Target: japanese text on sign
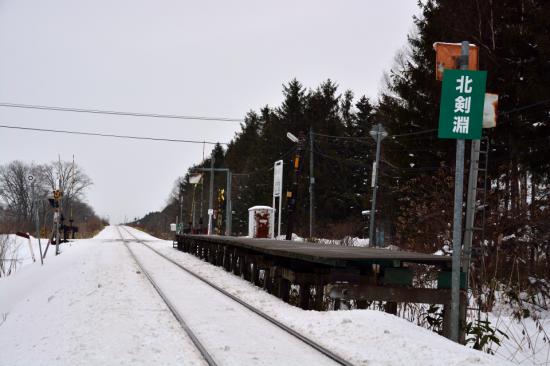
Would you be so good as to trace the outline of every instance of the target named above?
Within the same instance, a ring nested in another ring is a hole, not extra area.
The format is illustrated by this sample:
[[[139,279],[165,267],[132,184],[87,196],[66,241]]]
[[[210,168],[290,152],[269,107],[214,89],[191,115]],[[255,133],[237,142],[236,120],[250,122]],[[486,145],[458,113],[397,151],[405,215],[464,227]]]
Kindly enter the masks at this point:
[[[472,85],[471,87],[472,79],[468,76],[464,76],[464,75],[457,79],[456,80],[457,85],[456,90],[462,94],[455,98],[455,102],[454,113],[461,113],[461,115],[455,115],[453,122],[453,132],[459,134],[468,134],[469,129],[470,117],[469,118],[471,100],[471,96],[464,96],[472,93],[472,89]]]
[[[486,76],[486,72],[482,71],[456,70],[445,70],[444,75],[441,101],[439,127],[439,137],[444,138],[467,139],[479,139],[481,136],[481,127],[482,121]]]

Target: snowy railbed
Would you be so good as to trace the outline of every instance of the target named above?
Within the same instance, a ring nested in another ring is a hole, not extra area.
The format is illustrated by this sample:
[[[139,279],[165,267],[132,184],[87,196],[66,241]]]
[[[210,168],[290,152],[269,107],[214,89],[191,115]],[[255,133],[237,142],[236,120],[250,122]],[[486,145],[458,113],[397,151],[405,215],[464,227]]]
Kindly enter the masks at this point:
[[[72,245],[62,246],[62,255],[48,257],[43,267],[37,262],[22,267],[13,275],[0,280],[0,323],[0,364],[15,365],[71,365],[160,364],[165,365],[198,364],[196,352],[173,317],[141,274],[137,273],[136,267],[113,227],[108,227],[93,239],[75,241]],[[304,311],[289,305],[241,279],[188,254],[173,249],[171,241],[162,241],[135,230],[128,229],[167,255],[235,295],[334,351],[358,365],[505,365],[501,359],[459,345],[397,317],[381,312],[369,310],[359,310],[328,312]]]
[[[19,366],[48,365],[201,365],[200,358],[194,347],[186,338],[171,314],[151,287],[136,271],[135,265],[129,258],[126,248],[115,240],[76,240],[71,246],[61,245],[62,254],[58,256],[48,256],[43,267],[38,263],[28,264],[18,269],[14,275],[0,279],[0,365]]]
[[[220,267],[213,266],[189,254],[175,250],[171,241],[159,240],[147,234],[130,228],[131,232],[171,258],[229,292],[325,346],[342,355],[359,365],[440,365],[443,360],[448,365],[489,365],[504,364],[499,359],[454,343],[434,333],[392,315],[377,311],[367,310],[334,311],[328,312],[305,311],[290,305],[269,294],[245,280],[228,273]]]

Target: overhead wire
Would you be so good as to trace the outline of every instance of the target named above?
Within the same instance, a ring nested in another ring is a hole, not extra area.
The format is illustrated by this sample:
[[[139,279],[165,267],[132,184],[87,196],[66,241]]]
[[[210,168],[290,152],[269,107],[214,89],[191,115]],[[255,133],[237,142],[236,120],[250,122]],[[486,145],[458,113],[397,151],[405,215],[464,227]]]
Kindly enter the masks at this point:
[[[363,167],[369,170],[370,166],[364,162],[353,159],[337,157],[326,154],[322,152],[315,148],[314,153],[327,159],[332,160],[341,164],[345,164],[349,166],[359,167]],[[440,167],[419,167],[401,168],[393,165],[381,158],[381,162],[387,164],[394,169],[403,173],[411,173],[425,171],[434,171],[440,169]],[[421,134],[431,133],[437,131],[437,129],[432,129],[428,130],[420,131],[417,132],[398,135],[391,135],[397,137],[413,136]],[[331,135],[321,134],[315,134],[325,137],[335,137]],[[394,150],[399,150],[397,149],[385,149],[385,151]],[[344,136],[343,138],[348,138]]]
[[[318,133],[316,132],[312,134],[315,136],[330,138],[336,139],[353,140],[357,140],[361,141],[365,140],[367,141],[370,139],[366,137],[342,136]]]
[[[439,129],[427,129],[429,130],[424,130],[415,132],[400,134],[398,134],[387,136],[391,138],[400,137],[413,136],[418,135],[431,133],[436,131]]]
[[[0,102],[0,107],[43,110],[68,112],[113,115],[139,117],[159,118],[170,119],[195,120],[224,122],[241,123],[246,121],[241,118],[215,117],[204,116],[182,115],[169,114],[149,113],[119,111],[94,109],[76,108],[51,106],[24,104],[10,103]]]
[[[247,176],[268,172],[274,169],[273,163],[269,163],[271,164],[266,165],[259,169],[255,170],[251,172],[239,173],[233,173],[233,176]],[[292,146],[291,148],[281,155],[279,156],[279,160],[283,160],[291,154],[297,150],[296,146]]]
[[[321,152],[316,149],[314,149],[314,153],[327,159],[335,161],[341,164],[345,164],[351,166],[369,168],[370,166],[364,162],[353,159],[344,159],[325,154]]]
[[[508,111],[504,111],[498,112],[502,114],[507,114],[507,115],[536,107],[549,103],[550,103],[550,99],[545,99],[547,100],[542,100],[528,105],[512,109]]]
[[[343,136],[331,135],[327,134],[317,133],[312,133],[316,136],[317,136],[336,139],[344,139],[360,141],[370,141],[374,140],[370,137],[363,137]],[[391,135],[386,136],[389,138],[403,137],[419,135],[431,133],[437,131],[437,129],[427,129],[429,130],[425,130],[414,132],[401,134]]]
[[[0,107],[44,110],[82,113],[103,114],[140,117],[161,118],[175,119],[215,121],[226,122],[234,122],[238,123],[245,122],[245,119],[241,118],[219,117],[184,115],[171,114],[149,113],[121,111],[96,109],[65,107],[41,105],[4,102],[0,102]],[[546,99],[531,104],[506,111],[500,111],[499,114],[510,114],[541,106],[550,103],[550,99]],[[395,137],[428,133],[437,130],[435,129],[409,133],[393,135]],[[315,135],[339,138],[349,138],[345,136],[337,136],[315,133]],[[357,137],[348,137],[352,139],[357,139]]]
[[[236,122],[240,123],[245,121],[244,119],[236,118],[181,115],[149,113],[132,112],[92,109],[63,107],[0,102],[0,107],[31,109],[68,112],[98,114],[115,115],[139,117],[160,118],[190,120],[214,121],[225,122]],[[1,128],[43,132],[57,133],[128,139],[158,141],[182,143],[209,144],[214,146],[218,142],[193,140],[161,138],[89,132],[35,128],[21,126],[5,125],[0,125]],[[437,136],[429,136],[418,138],[407,139],[406,137],[428,134],[437,131],[437,129],[430,129],[413,132],[387,136],[393,141],[397,138],[403,142],[422,141],[435,138]],[[368,137],[339,136],[320,133],[314,133],[315,136],[339,140],[350,140],[371,145],[374,142]],[[532,104],[499,113],[506,115],[537,107],[539,108],[550,102],[550,98]],[[327,155],[314,148],[315,153],[329,159],[340,162],[345,162],[346,160]],[[363,162],[347,159],[352,165],[359,166],[364,166]],[[258,174],[264,171],[264,168],[250,173],[240,173],[240,175]],[[538,121],[541,118],[528,118],[521,122]],[[227,143],[220,142],[221,145],[229,145]],[[293,149],[283,155],[288,155]],[[273,170],[272,165],[267,170]],[[429,166],[424,169],[434,169]],[[418,171],[421,168],[411,168]],[[394,150],[390,148],[386,151]],[[405,137],[405,141],[401,139]]]
[[[168,142],[183,143],[206,144],[214,145],[218,144],[223,145],[228,145],[228,143],[222,142],[205,141],[193,140],[175,139],[167,138],[160,138],[140,136],[123,135],[103,133],[91,132],[76,131],[66,130],[48,129],[40,128],[34,128],[21,126],[7,125],[0,125],[0,128],[20,130],[28,131],[56,133],[76,135],[80,135],[100,137],[105,137],[126,139],[141,140],[157,141]]]
[[[374,140],[365,138],[354,137],[344,136],[338,136],[334,137],[334,136],[319,134],[321,135],[319,135],[315,133],[313,134],[316,138],[320,138],[324,141],[328,140],[332,143],[347,144],[351,141],[354,142],[367,146],[372,146],[375,144]]]

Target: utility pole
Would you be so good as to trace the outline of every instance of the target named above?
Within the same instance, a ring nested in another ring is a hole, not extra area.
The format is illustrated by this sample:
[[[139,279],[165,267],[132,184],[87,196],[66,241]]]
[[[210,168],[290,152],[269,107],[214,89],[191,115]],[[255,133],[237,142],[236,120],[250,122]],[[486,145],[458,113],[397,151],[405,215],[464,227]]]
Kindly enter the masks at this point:
[[[373,248],[377,244],[374,237],[375,231],[375,222],[376,202],[378,182],[378,174],[380,154],[380,150],[381,142],[388,134],[382,125],[379,123],[373,127],[369,133],[376,141],[376,154],[375,161],[373,164],[373,169],[371,183],[371,187],[373,188],[371,210],[370,215],[369,238],[369,246]]]
[[[227,170],[227,184],[226,191],[227,189],[226,196],[226,231],[225,235],[227,236],[231,236],[232,234],[232,201],[231,197],[232,183],[232,172],[229,170]]]
[[[183,235],[183,230],[185,223],[184,224],[183,207],[183,183],[180,182],[179,187],[179,197],[180,209],[179,222],[176,228],[177,229],[176,233],[181,235],[182,233]],[[193,227],[191,228],[194,228],[194,216],[193,219]],[[181,227],[181,230],[177,230],[180,229]]]
[[[294,168],[294,171],[292,183],[291,190],[287,192],[287,230],[285,240],[292,240],[292,235],[294,223],[297,199],[298,189],[298,179],[300,172],[300,161],[304,146],[304,139],[302,133],[298,139],[293,135],[291,133],[287,133],[287,137],[297,144],[297,150],[295,155],[293,164]]]
[[[195,200],[196,194],[196,184],[193,189],[192,201],[191,210],[191,225],[190,229],[191,233],[194,233],[196,226],[196,204]],[[183,211],[183,198],[180,205],[180,209],[182,213]]]
[[[209,191],[209,199],[208,220],[208,229],[207,234],[210,235],[212,234],[212,230],[213,208],[213,201],[214,179],[214,163],[215,159],[214,154],[214,150],[212,151],[211,160],[210,174]]]
[[[313,238],[314,233],[313,229],[314,223],[314,186],[315,182],[314,173],[314,141],[313,128],[310,128],[309,135],[310,155],[309,176],[310,174],[309,191],[310,204],[309,221],[309,238]]]
[[[72,197],[70,201],[69,200],[70,210],[69,222],[70,224],[70,230],[73,240],[75,236],[73,224],[74,220],[73,219],[73,206]],[[68,195],[70,195],[74,189],[75,175],[75,163],[74,154],[73,157],[71,172],[71,184],[69,189],[68,190]],[[125,214],[125,223],[127,223],[127,218]]]
[[[456,146],[455,189],[454,202],[453,237],[452,271],[451,284],[451,319],[450,330],[451,340],[458,342],[460,329],[460,291],[461,259],[462,233],[462,216],[463,194],[464,162],[465,140],[463,139],[457,139]],[[461,55],[459,61],[459,68],[462,70],[468,70],[469,54],[469,41],[462,41]]]
[[[60,251],[59,252],[60,236],[60,223],[62,212],[62,201],[63,193],[61,189],[61,178],[59,178],[59,186],[58,184],[59,190],[59,196],[58,203],[59,207],[57,209],[56,232],[56,255],[59,255]]]
[[[35,221],[36,237],[38,240],[39,247],[40,253],[41,265],[43,265],[43,259],[42,254],[43,256],[40,238],[40,229],[39,212],[38,201],[36,197],[35,185],[34,181],[34,177],[33,175],[29,175],[28,179],[32,182],[31,186],[32,194],[32,200],[34,204],[35,212]]]
[[[203,235],[203,213],[204,193],[204,180],[201,179],[200,183],[201,185],[201,190],[200,207],[199,226],[199,233]],[[205,151],[205,142],[203,142],[202,162],[203,161],[204,163]]]
[[[41,243],[40,232],[40,225],[39,212],[38,201],[35,201],[36,207],[36,236],[38,240],[40,255],[41,261],[41,265],[43,265],[43,255]]]

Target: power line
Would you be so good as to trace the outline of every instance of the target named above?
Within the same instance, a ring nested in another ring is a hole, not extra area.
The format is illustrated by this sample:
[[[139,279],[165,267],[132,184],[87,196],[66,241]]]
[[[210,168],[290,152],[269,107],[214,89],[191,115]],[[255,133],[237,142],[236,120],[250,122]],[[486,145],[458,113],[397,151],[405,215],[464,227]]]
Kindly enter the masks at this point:
[[[269,163],[271,164],[266,165],[261,168],[258,169],[251,172],[237,173],[233,173],[233,176],[249,176],[262,173],[268,172],[274,169],[274,167],[273,163]],[[296,146],[292,146],[287,152],[283,154],[278,157],[279,160],[283,160],[291,154],[296,151]]]
[[[170,142],[185,143],[206,144],[215,145],[219,142],[206,141],[190,140],[159,138],[138,136],[122,135],[99,133],[77,131],[61,130],[34,128],[19,126],[5,125],[0,125],[0,128],[12,129],[29,131],[44,132],[59,133],[77,135],[81,135],[101,137],[107,137],[128,139],[141,140],[157,141]],[[220,143],[218,144],[224,145],[228,145],[228,143]]]
[[[359,137],[341,136],[334,136],[314,133],[313,135],[316,137],[321,138],[322,141],[329,141],[327,142],[332,143],[349,144],[351,140],[352,141],[369,147],[373,146],[374,143],[372,139],[363,138]]]
[[[326,134],[318,133],[313,133],[314,136],[324,137],[336,139],[356,140],[358,141],[369,140],[365,137],[361,137],[345,136],[339,136]]]
[[[362,137],[344,136],[340,136],[318,133],[314,133],[315,136],[337,139],[353,140],[362,142],[366,141],[370,142],[372,138],[368,137]],[[419,135],[424,134],[428,134],[437,131],[437,129],[429,129],[427,130],[423,130],[415,132],[400,134],[390,135],[387,137],[392,138],[403,137]]]
[[[350,166],[368,169],[369,168],[370,168],[369,164],[364,161],[356,160],[355,159],[339,158],[326,154],[323,153],[316,149],[314,149],[314,153],[324,158],[332,160],[341,164],[344,164]]]
[[[411,136],[415,135],[426,134],[437,131],[439,129],[427,129],[429,130],[425,130],[409,133],[408,133],[393,135],[388,136],[392,138],[399,137]]]
[[[508,115],[513,113],[518,112],[535,107],[549,103],[550,103],[550,99],[545,99],[547,100],[542,100],[529,105],[524,106],[509,110],[510,111],[505,111],[499,112],[502,114],[508,114]]]
[[[194,120],[210,121],[229,122],[238,123],[245,122],[245,120],[237,118],[215,117],[180,115],[162,114],[150,113],[128,112],[119,111],[101,110],[77,108],[61,107],[37,105],[20,104],[12,103],[0,103],[0,107],[31,109],[68,112],[99,114],[114,115],[140,117],[161,118],[171,119]]]

